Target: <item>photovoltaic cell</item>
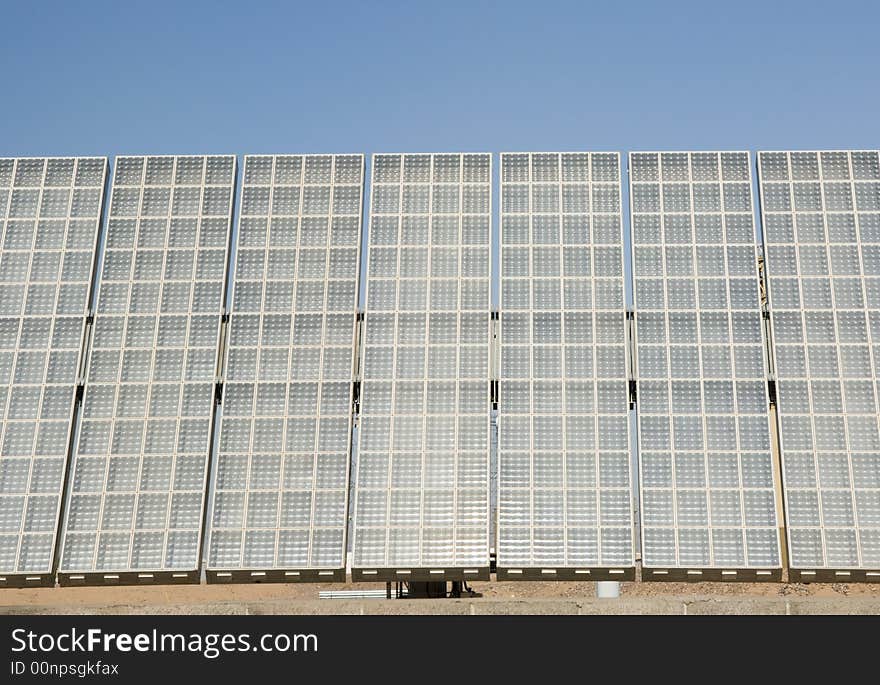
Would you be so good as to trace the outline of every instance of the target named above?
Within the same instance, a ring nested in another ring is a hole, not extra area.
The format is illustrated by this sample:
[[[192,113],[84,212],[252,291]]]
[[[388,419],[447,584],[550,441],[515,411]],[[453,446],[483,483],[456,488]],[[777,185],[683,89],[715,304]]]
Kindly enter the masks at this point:
[[[105,158],[21,158],[0,160],[0,584],[22,584],[31,579],[52,582],[54,552],[76,394],[76,386],[108,165]]]
[[[194,577],[198,565],[224,286],[231,221],[235,166],[234,156],[120,157],[116,161],[95,318],[89,355],[81,423],[74,454],[73,475],[66,513],[60,571],[62,581],[118,576],[126,573],[161,574],[179,578]]]
[[[303,156],[248,156],[245,165],[226,367],[208,562],[209,578],[220,580],[237,578],[295,580],[344,579],[347,502],[358,277],[359,273],[364,162],[363,155],[307,155]]]
[[[510,153],[501,155],[501,338],[499,420],[499,530],[497,563],[499,578],[620,577],[634,566],[633,524],[629,434],[627,356],[619,154],[585,153]]]
[[[790,562],[794,578],[878,577],[880,569],[880,442],[877,405],[880,328],[880,162],[877,151],[759,152],[759,166],[762,214],[774,350]]]
[[[772,576],[781,567],[770,428],[749,158],[748,152],[630,153],[630,182],[636,343],[638,434],[644,578],[661,578],[671,570],[738,572],[739,578],[753,575]]]
[[[444,579],[489,577],[489,419],[491,154],[381,154],[373,156],[364,344],[363,349],[361,414],[355,491],[353,576],[357,579]]]

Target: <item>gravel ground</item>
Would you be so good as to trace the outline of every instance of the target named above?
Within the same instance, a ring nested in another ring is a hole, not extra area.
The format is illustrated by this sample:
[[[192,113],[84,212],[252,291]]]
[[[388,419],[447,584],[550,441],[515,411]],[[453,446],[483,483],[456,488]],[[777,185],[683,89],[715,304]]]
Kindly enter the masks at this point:
[[[345,590],[384,589],[384,584],[359,583],[358,584],[263,584],[195,585],[140,587],[84,587],[9,589],[0,589],[0,605],[13,610],[17,606],[57,606],[78,607],[124,605],[206,604],[216,602],[240,602],[286,600],[315,600],[320,590]],[[880,584],[869,584],[703,583],[626,582],[621,584],[621,596],[633,598],[693,597],[814,597],[837,598],[848,596],[880,599]],[[476,582],[470,586],[477,595],[491,599],[571,599],[595,597],[595,582]]]

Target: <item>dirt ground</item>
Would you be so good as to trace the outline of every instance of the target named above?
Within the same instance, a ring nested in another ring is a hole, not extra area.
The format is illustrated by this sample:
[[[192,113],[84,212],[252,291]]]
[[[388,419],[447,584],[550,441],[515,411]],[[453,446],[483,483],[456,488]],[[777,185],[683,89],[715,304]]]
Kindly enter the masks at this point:
[[[718,596],[725,597],[738,596],[761,597],[809,596],[819,597],[860,596],[880,598],[880,584],[800,583],[747,583],[725,582],[679,583],[652,582],[622,582],[621,595],[626,597],[703,596]],[[595,582],[551,582],[524,582],[476,583],[473,588],[487,597],[500,598],[574,598],[595,596]]]
[[[335,584],[262,584],[192,585],[140,587],[83,587],[8,589],[0,589],[0,606],[12,609],[17,606],[58,606],[77,607],[125,605],[195,604],[217,602],[289,600],[317,600],[321,590],[347,590],[384,589],[386,585],[369,583]],[[620,594],[627,597],[669,597],[706,596],[729,597],[853,597],[880,598],[880,584],[766,583],[695,583],[623,582]],[[479,596],[494,599],[570,599],[595,597],[596,591],[594,582],[474,582],[470,588]]]

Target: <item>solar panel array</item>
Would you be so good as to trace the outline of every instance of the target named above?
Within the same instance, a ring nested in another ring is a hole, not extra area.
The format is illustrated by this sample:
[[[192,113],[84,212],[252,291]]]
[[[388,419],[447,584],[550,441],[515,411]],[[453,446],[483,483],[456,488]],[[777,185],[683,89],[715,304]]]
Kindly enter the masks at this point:
[[[637,393],[643,565],[648,574],[668,574],[670,569],[689,572],[749,569],[764,576],[781,568],[760,298],[749,156],[748,152],[630,153],[630,175],[637,368]]]
[[[76,394],[77,381],[107,169],[106,158],[21,158],[0,160],[0,584],[22,584],[28,577],[51,583],[55,545]]]
[[[877,393],[880,328],[880,162],[877,151],[827,152],[759,152],[761,199],[774,344],[790,563],[796,577],[809,579],[825,571],[869,570],[880,571],[880,444]]]
[[[754,221],[748,152],[641,152],[629,154],[634,346],[628,347],[619,154],[615,153],[505,153],[501,155],[500,304],[497,327],[491,314],[492,154],[379,154],[373,156],[364,323],[358,323],[364,180],[364,155],[259,155],[245,157],[230,320],[223,324],[236,171],[235,156],[117,157],[103,242],[98,245],[108,167],[106,158],[0,158],[0,586],[81,582],[196,581],[204,550],[209,581],[344,580],[348,561],[354,581],[489,579],[490,526],[496,526],[498,579],[625,579],[635,575],[629,378],[636,380],[642,579],[778,579],[782,568],[780,507],[784,504],[792,580],[880,580],[880,350],[880,152],[864,150],[758,153],[768,303],[763,301]],[[491,401],[498,402],[497,523],[490,514]],[[777,400],[782,488],[771,446],[773,389]],[[95,311],[89,309],[97,263],[101,267]],[[495,333],[500,354],[497,372],[490,368]],[[346,559],[350,516],[352,559]]]
[[[497,565],[499,578],[538,577],[631,577],[634,572],[633,515],[629,444],[627,349],[619,154],[618,153],[509,153],[501,155],[501,354],[499,388],[499,528]]]
[[[373,156],[360,428],[355,494],[353,575],[356,579],[417,578],[443,579],[489,577],[489,415],[491,154],[382,154]]]
[[[89,355],[81,423],[72,463],[73,474],[65,520],[60,568],[62,581],[138,573],[148,576],[162,572],[172,578],[192,578],[198,563],[213,409],[217,361],[236,164],[234,156],[120,157],[116,161],[96,312]]]
[[[236,256],[233,299],[226,363],[208,569],[213,578],[233,578],[237,569],[249,577],[290,580],[334,577],[344,581],[348,474],[351,427],[364,165],[363,155],[310,155],[302,156],[250,156],[246,158]]]

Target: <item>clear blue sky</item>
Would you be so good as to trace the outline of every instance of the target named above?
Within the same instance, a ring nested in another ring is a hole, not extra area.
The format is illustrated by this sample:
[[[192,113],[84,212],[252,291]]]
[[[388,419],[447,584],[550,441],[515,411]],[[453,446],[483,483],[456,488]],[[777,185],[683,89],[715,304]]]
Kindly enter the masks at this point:
[[[877,3],[750,2],[670,2],[378,2],[26,2],[2,0],[0,156],[144,153],[346,152],[463,150],[848,148],[880,146],[880,10]]]

